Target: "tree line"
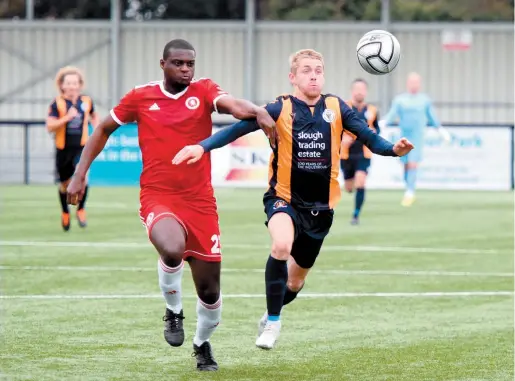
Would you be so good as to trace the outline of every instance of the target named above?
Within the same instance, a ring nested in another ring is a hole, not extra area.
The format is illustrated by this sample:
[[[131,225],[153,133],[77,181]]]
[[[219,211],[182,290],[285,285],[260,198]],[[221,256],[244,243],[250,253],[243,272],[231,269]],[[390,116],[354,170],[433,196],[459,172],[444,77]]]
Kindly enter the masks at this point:
[[[429,22],[434,21],[462,21],[473,22],[514,21],[514,0],[390,0],[392,20]],[[256,14],[258,19],[294,21],[310,20],[319,21],[376,21],[380,19],[381,9],[381,0],[256,0]],[[228,20],[241,20],[245,18],[245,0],[121,0],[122,19],[131,20],[208,19]],[[108,19],[110,15],[110,0],[34,0],[34,16],[39,19]],[[0,19],[25,18],[25,0],[1,0],[0,5]]]

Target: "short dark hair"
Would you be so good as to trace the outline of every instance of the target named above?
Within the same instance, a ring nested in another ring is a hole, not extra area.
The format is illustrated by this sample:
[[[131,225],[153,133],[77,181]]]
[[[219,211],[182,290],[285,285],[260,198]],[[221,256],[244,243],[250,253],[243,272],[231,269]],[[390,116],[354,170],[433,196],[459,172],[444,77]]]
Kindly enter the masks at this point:
[[[188,41],[181,39],[174,39],[167,43],[164,48],[163,53],[163,59],[167,58],[171,49],[179,49],[190,50],[195,51],[194,47]]]
[[[351,85],[354,85],[356,83],[361,83],[365,84],[368,88],[368,84],[366,80],[362,78],[357,78],[352,81]]]

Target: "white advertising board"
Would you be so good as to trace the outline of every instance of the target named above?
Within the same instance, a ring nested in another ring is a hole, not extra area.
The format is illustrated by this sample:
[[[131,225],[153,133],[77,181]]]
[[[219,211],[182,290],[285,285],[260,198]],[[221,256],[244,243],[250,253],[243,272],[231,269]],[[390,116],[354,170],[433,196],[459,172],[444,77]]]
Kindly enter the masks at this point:
[[[451,143],[446,144],[435,129],[427,128],[423,149],[423,158],[417,177],[417,189],[463,190],[507,190],[511,188],[512,150],[511,129],[507,126],[492,127],[470,126],[446,127],[452,137]],[[212,152],[213,182],[215,186],[250,187],[266,188],[268,180],[268,161],[271,151],[263,133],[258,131],[241,138],[227,146]],[[383,157],[374,154],[367,182],[369,188],[384,189],[403,189],[403,168],[399,158]],[[381,135],[392,142],[400,138],[399,129],[387,127],[381,131]]]

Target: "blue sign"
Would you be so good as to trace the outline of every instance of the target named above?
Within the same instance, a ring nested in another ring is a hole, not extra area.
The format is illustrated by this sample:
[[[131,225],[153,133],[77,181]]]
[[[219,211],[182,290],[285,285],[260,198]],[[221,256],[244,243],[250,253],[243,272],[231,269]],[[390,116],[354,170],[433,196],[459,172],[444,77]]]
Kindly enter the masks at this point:
[[[142,164],[141,153],[138,142],[138,129],[136,124],[128,124],[119,127],[110,137],[104,149],[94,161],[92,164],[89,176],[89,183],[93,185],[106,185],[110,186],[117,185],[124,186],[128,185],[139,186],[139,179],[142,169]]]
[[[119,127],[110,137],[104,149],[94,161],[91,166],[88,181],[91,185],[110,186],[139,186],[140,175],[142,170],[142,156],[138,141],[138,129],[137,124],[131,123]],[[94,130],[90,125],[90,136]],[[214,128],[219,128],[224,125],[215,125]]]

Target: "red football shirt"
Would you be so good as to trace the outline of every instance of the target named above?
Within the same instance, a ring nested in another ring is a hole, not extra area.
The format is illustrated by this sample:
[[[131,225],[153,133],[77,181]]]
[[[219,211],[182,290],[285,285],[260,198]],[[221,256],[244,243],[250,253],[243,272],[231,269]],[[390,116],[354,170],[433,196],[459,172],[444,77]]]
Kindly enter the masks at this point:
[[[196,144],[212,135],[212,112],[217,111],[216,100],[228,94],[211,80],[202,78],[194,81],[181,93],[173,94],[166,91],[162,81],[151,82],[145,85],[135,87],[123,97],[118,105],[111,110],[110,115],[120,125],[131,122],[137,122],[139,145],[142,153],[143,169],[140,179],[141,195],[166,195],[192,199],[214,195],[211,182],[211,164],[210,155],[206,154],[196,163],[189,165],[185,163],[178,166],[172,164],[172,159],[184,146]]]

